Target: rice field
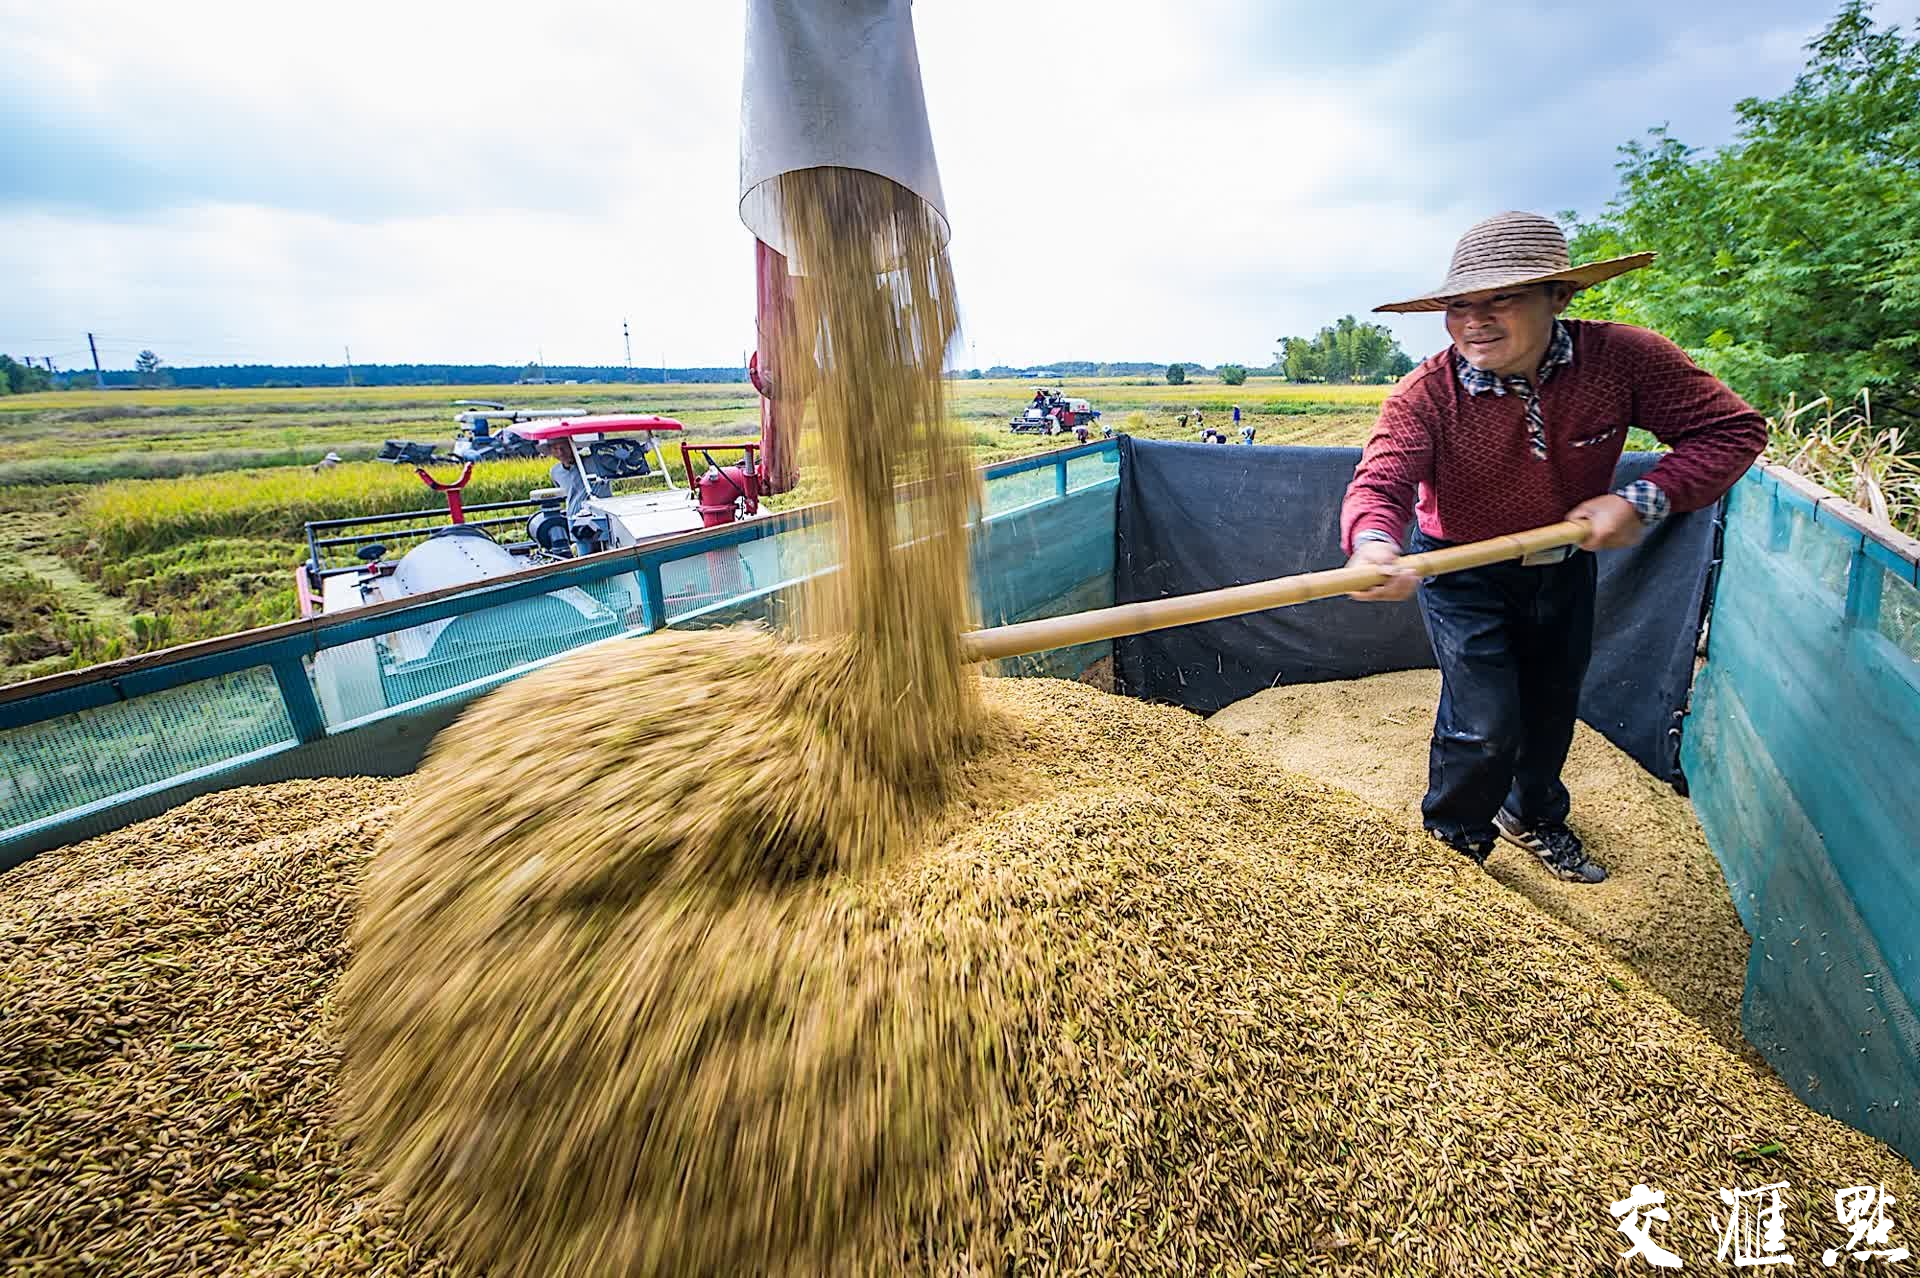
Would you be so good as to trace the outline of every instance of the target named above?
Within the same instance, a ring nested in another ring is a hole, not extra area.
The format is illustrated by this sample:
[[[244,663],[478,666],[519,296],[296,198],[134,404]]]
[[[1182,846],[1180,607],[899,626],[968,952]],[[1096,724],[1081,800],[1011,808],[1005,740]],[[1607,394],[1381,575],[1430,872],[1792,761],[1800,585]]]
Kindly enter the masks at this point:
[[[408,468],[367,461],[388,437],[449,444],[456,399],[483,399],[530,407],[581,406],[595,412],[657,412],[683,421],[692,440],[757,437],[759,402],[750,385],[710,384],[366,388],[178,389],[55,392],[0,398],[0,575],[11,584],[0,596],[0,683],[291,618],[295,613],[292,568],[306,553],[301,526],[308,521],[439,506]],[[1068,380],[1064,389],[1092,400],[1106,424],[1144,438],[1197,438],[1197,428],[1179,420],[1197,409],[1224,429],[1236,402],[1263,443],[1358,444],[1364,441],[1387,387],[1295,385],[1263,378],[1233,388],[1209,379],[1176,387],[1142,378]],[[987,464],[1061,444],[1005,429],[1040,383],[1032,379],[962,380],[951,384],[950,412],[963,425],[976,464]],[[468,502],[518,499],[545,482],[545,465],[527,461],[480,467],[468,491]],[[776,506],[820,500],[828,495],[816,466]],[[310,467],[331,450],[347,463],[317,474]],[[876,445],[885,444],[886,425],[874,424]]]
[[[349,460],[372,456],[389,437],[443,442],[451,437],[453,399],[487,399],[535,408],[579,405],[598,412],[660,412],[684,421],[692,438],[730,437],[757,432],[758,397],[745,382],[728,384],[525,386],[435,386],[396,388],[174,389],[53,392],[0,398],[0,485],[162,477],[264,466],[310,465],[330,450]],[[1326,417],[1371,412],[1384,396],[1384,386],[1299,386],[1258,378],[1236,389],[1211,380],[1175,387],[1138,379],[1085,379],[1067,385],[1105,409],[1178,412],[1191,407],[1225,410],[1238,401],[1246,412]],[[1039,383],[1029,379],[957,381],[953,384],[953,413],[969,423],[1003,425]]]

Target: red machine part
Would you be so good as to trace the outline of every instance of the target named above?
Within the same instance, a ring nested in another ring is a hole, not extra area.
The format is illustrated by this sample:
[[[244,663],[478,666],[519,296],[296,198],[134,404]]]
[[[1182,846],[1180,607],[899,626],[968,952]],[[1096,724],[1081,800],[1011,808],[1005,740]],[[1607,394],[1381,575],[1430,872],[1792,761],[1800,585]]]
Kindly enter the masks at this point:
[[[307,565],[303,563],[296,566],[294,570],[298,616],[304,618],[314,615],[318,611],[321,600],[320,594],[311,586]]]
[[[464,523],[463,503],[461,491],[470,480],[474,464],[467,461],[458,479],[448,482],[439,481],[423,468],[416,468],[416,473],[425,484],[435,491],[444,493],[446,497],[450,522],[454,524]]]
[[[517,434],[540,443],[583,435],[598,436],[613,433],[623,433],[669,431],[676,432],[684,430],[683,423],[673,418],[656,415],[604,414],[574,417],[514,428]]]
[[[812,346],[798,331],[793,294],[795,284],[785,257],[763,242],[756,239],[756,322],[758,349],[748,363],[749,378],[761,396],[760,491],[771,495],[791,490],[798,479],[794,443],[813,378]]]
[[[695,445],[683,440],[681,450],[689,487],[697,496],[698,508],[703,527],[717,527],[734,522],[740,514],[751,515],[757,512],[760,497],[767,493],[760,461],[764,445],[758,442],[747,442]],[[740,463],[722,466],[714,461],[711,452],[739,450],[744,456]],[[697,451],[706,465],[705,470],[696,476],[692,458]]]

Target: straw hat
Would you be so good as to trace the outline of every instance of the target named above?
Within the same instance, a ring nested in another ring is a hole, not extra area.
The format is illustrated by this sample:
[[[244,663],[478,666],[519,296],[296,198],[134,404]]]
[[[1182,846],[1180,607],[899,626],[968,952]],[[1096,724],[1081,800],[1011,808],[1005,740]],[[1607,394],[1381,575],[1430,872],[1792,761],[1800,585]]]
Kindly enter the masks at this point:
[[[1650,263],[1656,254],[1643,252],[1572,267],[1566,239],[1555,221],[1537,214],[1512,211],[1495,215],[1471,227],[1458,241],[1447,277],[1437,287],[1412,299],[1376,306],[1374,312],[1415,312],[1444,310],[1446,298],[1468,293],[1556,281],[1570,282],[1578,290]]]

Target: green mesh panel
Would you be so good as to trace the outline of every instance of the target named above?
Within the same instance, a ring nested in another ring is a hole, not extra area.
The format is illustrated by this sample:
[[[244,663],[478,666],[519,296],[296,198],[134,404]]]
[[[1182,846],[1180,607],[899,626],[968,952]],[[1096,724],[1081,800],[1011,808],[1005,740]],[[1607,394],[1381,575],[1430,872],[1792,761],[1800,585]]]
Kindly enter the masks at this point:
[[[1695,807],[1754,940],[1743,1008],[1745,1033],[1807,1102],[1887,1141],[1913,1159],[1920,1149],[1920,856],[1920,645],[1915,642],[1920,593],[1850,526],[1814,514],[1812,506],[1757,472],[1737,484],[1729,498],[1723,564],[1711,618],[1708,662],[1697,680],[1681,753]]]
[[[314,686],[329,728],[461,687],[492,680],[519,667],[632,629],[640,623],[640,587],[636,574],[624,573],[527,599],[485,607],[444,620],[389,631],[366,640],[324,651],[310,664]]]
[[[1115,522],[1117,483],[1095,479],[1063,499],[1025,505],[987,520],[975,533],[974,569],[983,625],[997,625],[1111,606],[1114,601]],[[1016,657],[996,664],[996,673],[1074,678],[1112,650],[1108,641]],[[1050,497],[1055,473],[1050,467],[1039,472],[1047,478]]]
[[[1119,472],[1119,453],[1116,449],[1068,459],[1066,464],[1068,492],[1073,492],[1102,483],[1117,480]]]
[[[258,667],[0,732],[0,832],[163,782],[296,739],[270,669]]]
[[[985,486],[985,512],[989,517],[1005,513],[1026,505],[1049,499],[1056,494],[1056,467],[1043,466],[1038,468],[988,480]]]
[[[682,557],[662,564],[660,573],[668,623],[716,608],[730,618],[740,610],[726,606],[743,596],[753,596],[798,581],[833,564],[836,554],[830,525],[824,521],[807,524],[755,540],[714,550],[691,550]]]
[[[441,721],[450,707],[524,671],[532,663],[641,626],[644,592],[639,575],[629,573],[321,649],[305,662],[329,737],[300,747],[273,674],[264,665],[0,733],[0,862],[149,815],[216,785],[227,772],[257,779],[393,770],[418,757],[419,742],[407,737],[407,725]],[[1059,468],[1050,464],[986,482],[986,518],[974,531],[983,617],[993,623],[1111,603],[1115,449],[1068,463],[1069,498],[1057,502]],[[819,522],[732,547],[689,550],[660,569],[665,620],[704,625],[778,616],[783,586],[833,566],[832,528]],[[1045,655],[1031,664],[1034,672],[1075,674],[1106,648]]]

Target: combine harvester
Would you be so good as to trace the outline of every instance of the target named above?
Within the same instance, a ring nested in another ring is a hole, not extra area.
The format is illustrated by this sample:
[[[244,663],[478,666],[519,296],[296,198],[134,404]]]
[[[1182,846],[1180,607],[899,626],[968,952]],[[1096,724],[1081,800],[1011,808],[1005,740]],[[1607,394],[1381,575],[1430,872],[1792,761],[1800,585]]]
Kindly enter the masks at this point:
[[[1083,398],[1069,397],[1057,389],[1037,392],[1034,399],[1021,416],[1010,419],[1009,428],[1013,433],[1043,434],[1053,436],[1071,432],[1077,424],[1091,427],[1097,423],[1102,413]]]
[[[449,482],[417,469],[426,487],[445,496],[446,508],[306,523],[308,558],[294,569],[301,616],[339,617],[430,594],[492,581],[573,558],[580,544],[599,550],[627,550],[693,531],[760,517],[764,487],[759,442],[679,444],[686,487],[677,486],[657,435],[683,432],[683,423],[668,417],[611,415],[550,418],[523,431],[532,447],[568,440],[590,493],[583,509],[569,516],[561,488],[535,488],[524,501],[465,506],[461,494],[474,473],[472,460]],[[619,576],[552,591],[468,616],[453,616],[318,652],[311,663],[314,691],[329,722],[355,720],[454,686],[504,653],[516,663],[557,654],[634,627],[642,615],[637,584]],[[748,542],[702,555],[698,567],[675,581],[670,601],[684,608],[727,598],[780,569],[763,543]],[[618,492],[614,485],[658,476],[664,487]],[[333,564],[332,556],[350,547],[358,563]],[[413,543],[398,559],[387,558],[391,542]],[[724,465],[713,454],[738,451],[743,459]]]
[[[1689,793],[1753,941],[1742,1016],[1746,1035],[1808,1103],[1920,1158],[1920,710],[1920,544],[1789,471],[1757,464],[1717,507],[1669,518],[1639,547],[1601,553],[1596,647],[1581,715],[1662,783]],[[593,642],[611,659],[645,654],[631,641],[658,631],[783,618],[792,587],[827,566],[826,507],[764,513],[757,499],[792,488],[791,431],[805,399],[793,368],[790,267],[777,246],[760,241],[757,253],[761,441],[733,468],[710,464],[675,497],[596,497],[609,534],[602,552],[569,557],[540,530],[546,495],[492,527],[527,524],[527,537],[484,548],[454,501],[449,524],[390,565],[382,552],[340,571],[321,560],[345,538],[317,525],[305,571],[315,605],[296,621],[0,688],[0,866],[155,815],[195,795],[244,783],[410,772],[437,731],[475,697]],[[1214,447],[1118,437],[988,467],[973,539],[980,619],[1000,629],[971,640],[1004,673],[1072,677],[1110,666],[1117,691],[1209,712],[1275,684],[1340,680],[1433,664],[1417,608],[1318,597],[1355,586],[1331,531],[1358,449]],[[929,144],[905,128],[823,139],[749,91],[740,212],[751,226],[771,223],[750,199],[792,154],[885,174],[942,208]],[[916,65],[857,79],[883,100],[920,101]],[[608,419],[558,420],[528,431],[624,443]],[[1170,598],[1229,588],[1228,598],[1166,606]],[[1652,458],[1628,454],[1616,479],[1642,474]],[[753,81],[806,70],[748,64]],[[1326,574],[1272,589],[1248,584],[1305,573]],[[649,522],[677,500],[678,531]],[[1092,622],[1066,616],[1118,606]]]

